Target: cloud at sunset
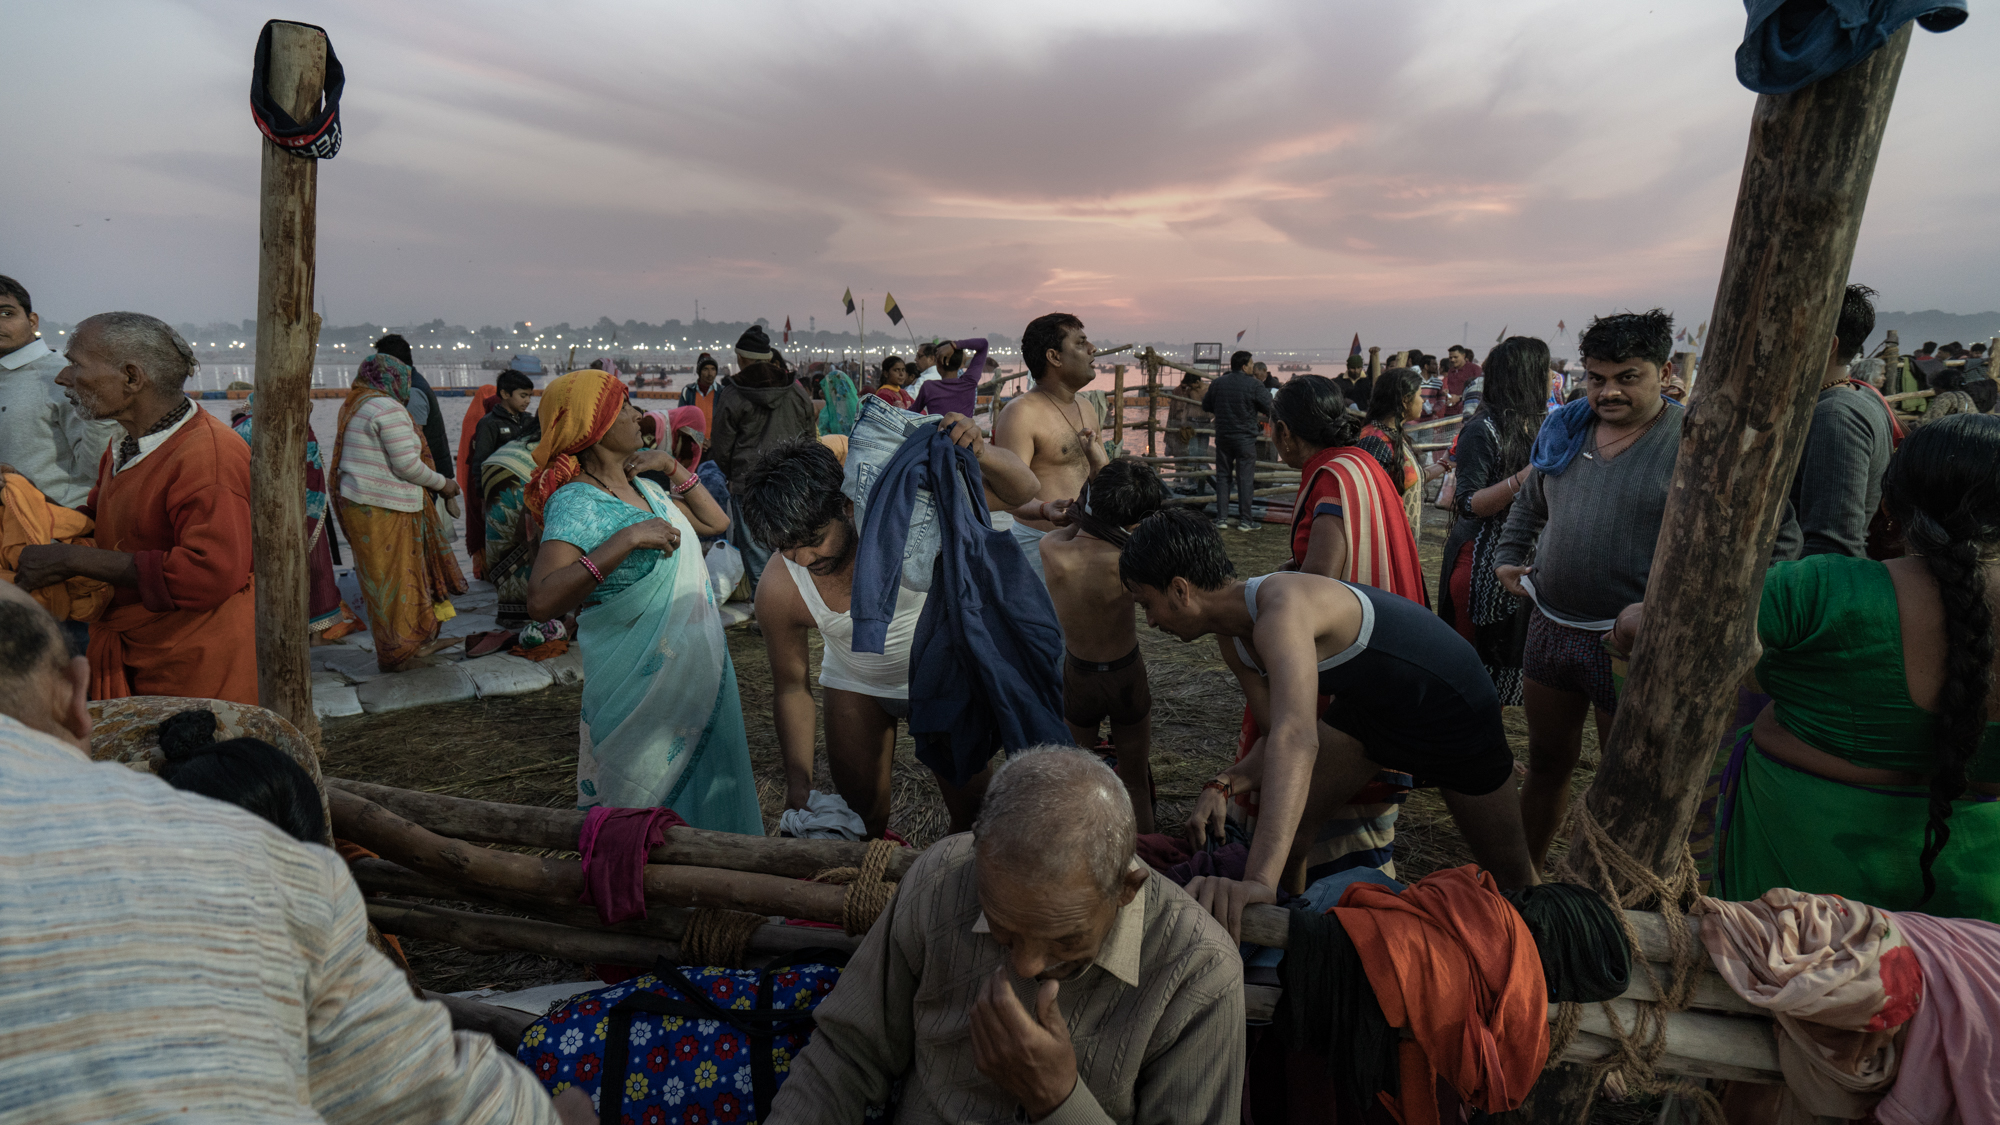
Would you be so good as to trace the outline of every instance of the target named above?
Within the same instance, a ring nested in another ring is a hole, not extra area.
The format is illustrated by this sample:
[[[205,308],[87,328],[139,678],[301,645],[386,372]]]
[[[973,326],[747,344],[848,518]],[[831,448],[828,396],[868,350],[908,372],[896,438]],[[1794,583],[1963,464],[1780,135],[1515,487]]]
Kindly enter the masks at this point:
[[[895,292],[920,331],[1005,330],[1055,306],[1085,315],[1097,337],[1214,338],[1257,321],[1272,346],[1333,345],[1352,333],[1441,344],[1627,306],[1669,305],[1691,323],[1708,317],[1753,98],[1733,76],[1739,7],[1557,0],[1389,5],[1348,1],[807,5],[748,2],[725,4],[330,3],[313,6],[348,70],[344,150],[321,170],[319,286],[335,322],[578,320],[705,316],[840,321],[838,294]],[[20,277],[58,320],[123,306],[199,321],[254,312],[258,140],[244,107],[251,47],[267,9],[243,3],[38,5],[12,24],[38,50],[11,67],[10,113],[24,152],[5,162],[0,271]],[[1872,195],[1854,275],[1882,290],[1885,307],[1973,312],[1997,306],[1995,115],[1965,111],[1990,100],[1965,83],[2000,44],[2000,23],[1975,18],[1947,36],[1916,35]]]

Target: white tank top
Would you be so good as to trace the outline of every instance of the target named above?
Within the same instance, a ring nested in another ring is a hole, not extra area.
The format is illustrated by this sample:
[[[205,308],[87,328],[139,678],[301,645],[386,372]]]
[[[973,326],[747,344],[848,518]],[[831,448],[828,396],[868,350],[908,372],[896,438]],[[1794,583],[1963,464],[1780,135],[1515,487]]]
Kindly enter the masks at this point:
[[[883,654],[852,652],[852,614],[832,611],[818,592],[810,571],[779,554],[822,636],[824,647],[819,685],[880,698],[908,699],[908,667],[914,632],[927,597],[925,593],[899,585],[895,610],[887,631]]]

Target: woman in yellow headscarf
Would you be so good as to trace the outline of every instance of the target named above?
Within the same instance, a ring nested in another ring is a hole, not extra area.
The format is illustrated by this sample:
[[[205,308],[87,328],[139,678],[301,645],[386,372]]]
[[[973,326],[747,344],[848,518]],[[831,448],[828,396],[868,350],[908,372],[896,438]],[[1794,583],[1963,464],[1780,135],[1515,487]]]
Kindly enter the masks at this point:
[[[622,382],[601,370],[576,370],[556,380],[543,392],[542,432],[526,497],[527,515],[541,539],[527,593],[527,615],[540,622],[578,609],[576,642],[586,671],[577,785],[579,807],[668,807],[698,828],[762,835],[763,828],[734,671],[697,536],[722,534],[730,521],[690,470],[664,450],[644,449],[638,418]],[[668,491],[637,474],[665,473]]]

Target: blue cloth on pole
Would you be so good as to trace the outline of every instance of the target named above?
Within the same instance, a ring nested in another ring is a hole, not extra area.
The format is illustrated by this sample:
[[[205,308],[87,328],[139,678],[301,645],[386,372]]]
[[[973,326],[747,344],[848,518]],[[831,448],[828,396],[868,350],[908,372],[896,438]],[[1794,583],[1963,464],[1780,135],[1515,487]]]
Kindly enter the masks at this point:
[[[1749,17],[1744,40],[1735,54],[1738,79],[1747,89],[1766,94],[1787,94],[1852,66],[1886,43],[1890,36],[1913,18],[1929,32],[1951,31],[1967,18],[1966,0],[1744,0]]]
[[[853,651],[881,653],[894,610],[919,491],[944,499],[934,509],[940,547],[927,600],[912,638],[909,727],[921,762],[961,787],[984,768],[996,751],[1009,752],[1048,743],[1067,745],[1072,739],[1061,712],[1062,635],[1050,597],[1008,532],[992,529],[983,502],[983,477],[975,455],[932,426],[910,433],[873,483],[861,528],[852,592]]]

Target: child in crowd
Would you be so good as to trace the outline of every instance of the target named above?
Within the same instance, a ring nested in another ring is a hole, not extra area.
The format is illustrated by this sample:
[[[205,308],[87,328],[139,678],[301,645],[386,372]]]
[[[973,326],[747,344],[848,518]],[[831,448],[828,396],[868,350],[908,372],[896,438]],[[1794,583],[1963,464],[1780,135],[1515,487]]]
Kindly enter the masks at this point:
[[[1158,473],[1142,461],[1120,457],[1089,481],[1070,511],[1072,523],[1045,536],[1039,544],[1049,592],[1064,632],[1067,654],[1064,666],[1064,715],[1079,746],[1096,747],[1101,724],[1109,719],[1116,771],[1129,791],[1141,834],[1154,831],[1149,759],[1151,699],[1146,670],[1137,642],[1133,595],[1118,576],[1117,561],[1130,529],[1158,509],[1168,496]]]

